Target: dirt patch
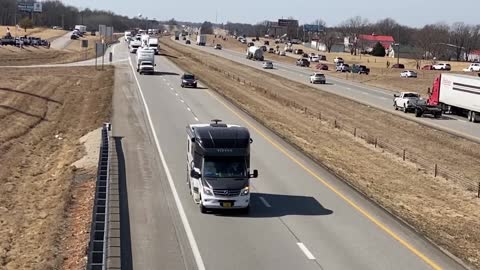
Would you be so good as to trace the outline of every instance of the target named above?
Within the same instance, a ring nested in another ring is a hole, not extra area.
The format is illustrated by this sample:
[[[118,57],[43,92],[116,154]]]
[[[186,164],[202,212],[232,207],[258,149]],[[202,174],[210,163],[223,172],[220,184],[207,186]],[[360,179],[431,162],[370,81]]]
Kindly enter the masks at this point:
[[[79,140],[84,135],[97,128],[109,119],[113,84],[113,68],[109,67],[101,73],[90,67],[76,67],[67,69],[63,68],[20,69],[11,68],[3,69],[0,73],[0,146],[0,241],[0,269],[57,269],[61,268],[65,258],[80,262],[85,255],[85,239],[89,229],[88,225],[91,214],[91,206],[94,172],[88,169],[75,169],[71,164],[82,157],[86,152]],[[70,241],[72,237],[80,240]]]
[[[170,59],[182,68],[199,76],[207,85],[252,115],[264,124],[345,179],[375,201],[401,217],[435,242],[470,264],[480,267],[480,200],[475,198],[475,194],[465,189],[464,185],[442,178],[434,178],[424,167],[412,162],[406,162],[382,148],[376,148],[363,139],[355,138],[352,133],[335,127],[341,127],[340,123],[345,123],[381,137],[383,141],[397,142],[405,146],[416,146],[408,150],[426,157],[427,163],[444,162],[452,170],[468,172],[473,179],[478,179],[478,171],[474,169],[480,160],[479,145],[462,139],[356,103],[315,89],[190,48],[179,45],[167,39],[162,39],[163,47],[167,54],[179,57]],[[248,78],[252,84],[243,82],[242,78]],[[222,67],[229,66],[228,75]],[[460,161],[473,162],[466,166]],[[204,68],[207,61],[209,68]]]

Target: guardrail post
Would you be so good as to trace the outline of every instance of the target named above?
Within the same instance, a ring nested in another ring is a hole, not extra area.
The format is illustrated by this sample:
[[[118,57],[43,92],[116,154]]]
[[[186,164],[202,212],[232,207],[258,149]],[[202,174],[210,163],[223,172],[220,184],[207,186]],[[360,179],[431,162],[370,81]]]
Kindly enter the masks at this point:
[[[307,107],[304,108],[304,113],[307,114]]]
[[[377,148],[377,138],[375,138],[374,143],[375,148]]]
[[[406,157],[406,151],[407,150],[403,149],[403,161],[405,161]]]
[[[434,177],[437,177],[438,169],[438,167],[436,163],[434,166]]]
[[[338,120],[334,119],[334,128],[337,128],[337,121]]]
[[[356,133],[357,129],[355,128],[354,127],[354,132],[353,133],[354,137],[356,137]]]
[[[319,120],[322,120],[321,112],[319,112],[318,117]]]

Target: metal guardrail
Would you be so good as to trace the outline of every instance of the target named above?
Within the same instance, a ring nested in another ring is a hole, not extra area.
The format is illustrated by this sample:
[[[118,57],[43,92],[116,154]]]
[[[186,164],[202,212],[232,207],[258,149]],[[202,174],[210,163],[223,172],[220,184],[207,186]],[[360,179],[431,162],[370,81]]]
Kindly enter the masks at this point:
[[[106,269],[108,222],[108,198],[110,166],[109,132],[111,129],[110,123],[105,123],[102,128],[101,135],[100,151],[99,156],[94,203],[92,214],[92,220],[88,253],[87,270],[104,270]]]

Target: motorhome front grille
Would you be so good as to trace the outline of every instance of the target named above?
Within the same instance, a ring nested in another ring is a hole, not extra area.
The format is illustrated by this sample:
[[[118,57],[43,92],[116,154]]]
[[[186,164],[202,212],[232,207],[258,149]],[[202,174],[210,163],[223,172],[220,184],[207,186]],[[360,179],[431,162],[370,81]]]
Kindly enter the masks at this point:
[[[238,196],[240,194],[241,190],[237,189],[216,189],[214,190],[213,191],[214,195],[217,196],[231,197]]]

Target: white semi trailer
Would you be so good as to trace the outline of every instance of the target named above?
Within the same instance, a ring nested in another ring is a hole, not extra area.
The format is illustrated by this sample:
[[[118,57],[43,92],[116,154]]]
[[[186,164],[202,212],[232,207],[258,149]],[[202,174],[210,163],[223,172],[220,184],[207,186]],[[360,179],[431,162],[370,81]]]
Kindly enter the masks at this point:
[[[480,121],[480,78],[472,76],[455,74],[444,74],[446,73],[440,75],[435,79],[430,96],[428,100],[428,105],[440,106],[443,112],[466,116],[470,122],[476,122]]]
[[[262,61],[264,60],[263,51],[261,48],[255,46],[251,46],[250,48],[249,46],[246,52],[246,58],[249,59],[260,61]]]

